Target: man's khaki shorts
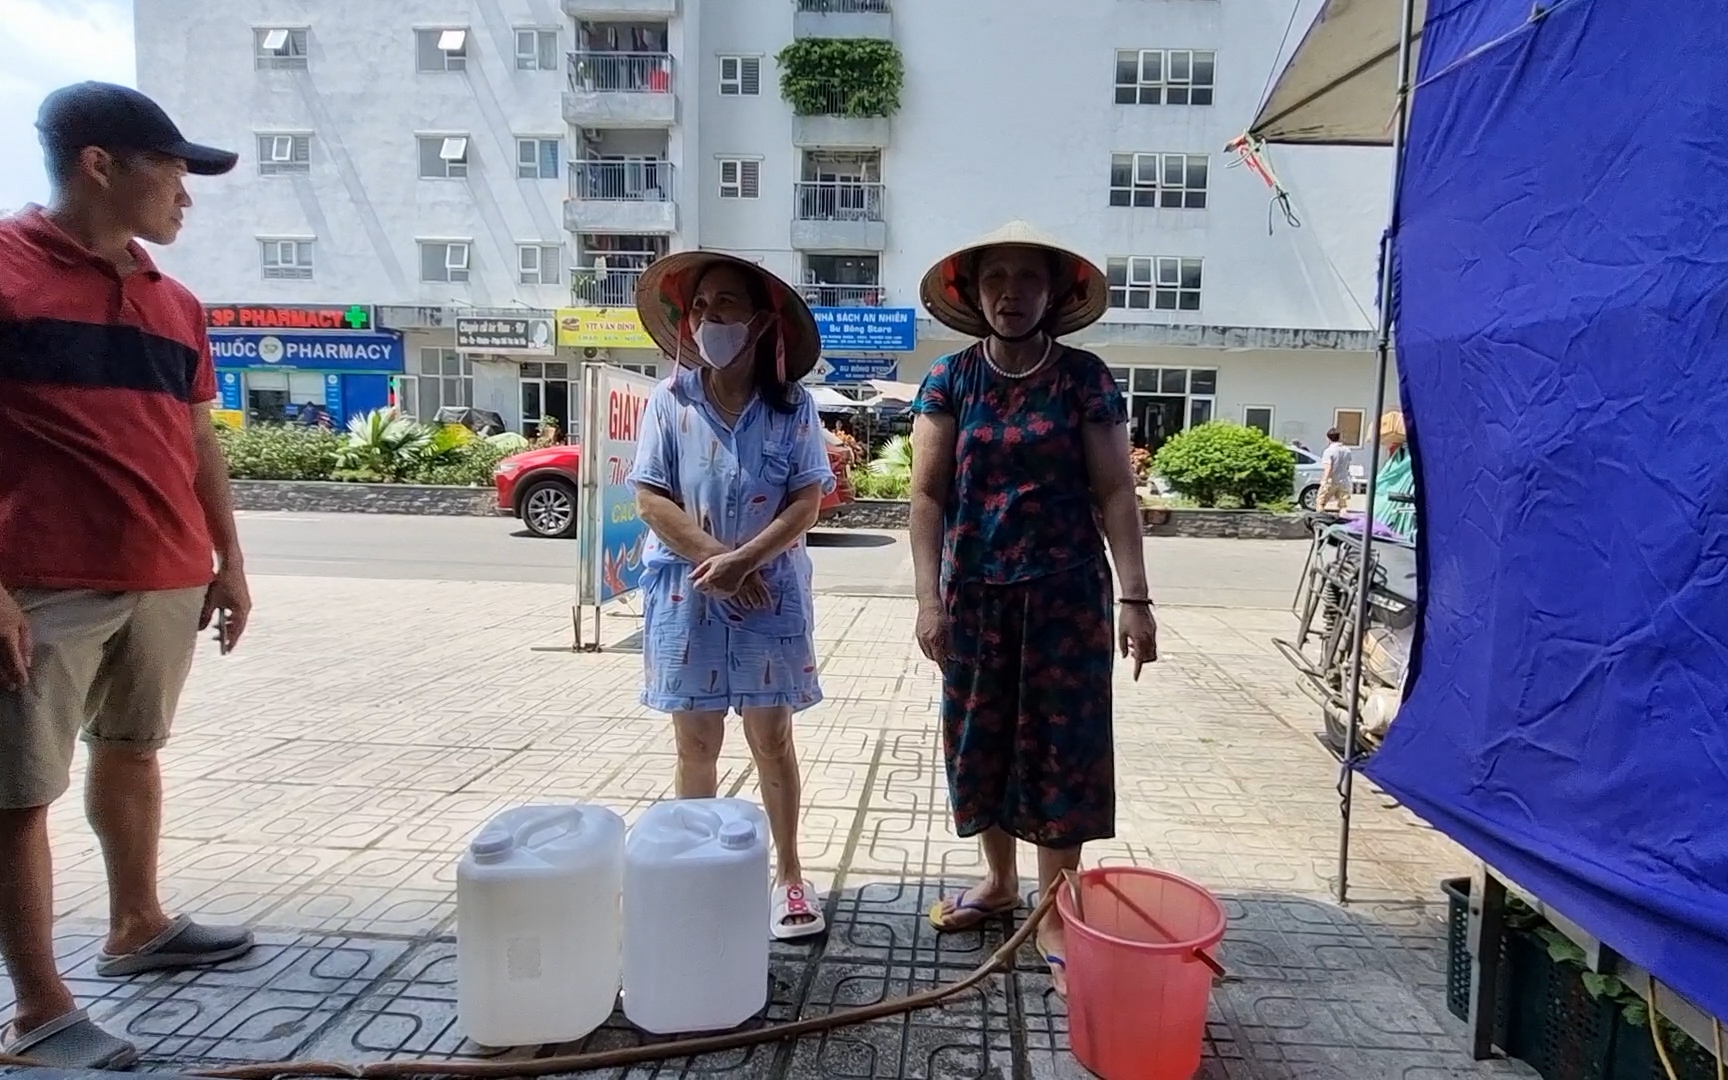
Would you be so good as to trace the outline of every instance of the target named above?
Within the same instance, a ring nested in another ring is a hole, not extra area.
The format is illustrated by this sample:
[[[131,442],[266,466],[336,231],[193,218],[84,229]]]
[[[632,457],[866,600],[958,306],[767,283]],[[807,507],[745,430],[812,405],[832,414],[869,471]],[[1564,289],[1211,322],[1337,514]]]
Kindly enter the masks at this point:
[[[68,789],[75,745],[81,731],[85,741],[154,749],[166,743],[178,700],[191,666],[206,589],[116,594],[74,590],[17,590],[11,593],[29,618],[34,653],[28,686],[22,691],[0,691],[0,809],[22,809],[48,805]]]

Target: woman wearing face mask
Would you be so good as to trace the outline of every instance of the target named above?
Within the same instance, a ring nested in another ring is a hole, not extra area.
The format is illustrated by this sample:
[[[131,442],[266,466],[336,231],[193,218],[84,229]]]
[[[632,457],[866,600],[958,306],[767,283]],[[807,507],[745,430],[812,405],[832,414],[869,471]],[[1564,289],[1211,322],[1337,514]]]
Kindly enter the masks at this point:
[[[679,798],[712,798],[718,791],[718,759],[728,712],[739,713],[756,766],[777,857],[771,934],[783,940],[814,935],[825,929],[820,909],[802,870],[796,845],[801,783],[792,734],[793,715],[821,701],[813,636],[812,566],[802,541],[817,519],[821,499],[835,485],[814,400],[797,385],[818,360],[821,345],[812,313],[795,291],[753,263],[710,252],[684,252],[657,261],[642,275],[636,302],[644,327],[676,365],[672,376],[654,390],[644,412],[633,472],[639,514],[652,532],[643,553],[645,705],[672,715],[677,749],[676,792]]]
[[[940,261],[922,281],[922,299],[934,318],[979,342],[932,365],[914,404],[911,540],[918,600],[917,639],[924,654],[943,666],[942,726],[952,808],[959,836],[980,838],[988,870],[982,883],[936,905],[929,917],[938,931],[966,930],[1019,906],[1016,840],[1037,845],[1040,888],[1046,891],[1079,862],[1083,843],[1114,836],[1113,654],[1132,658],[1134,676],[1157,655],[1124,400],[1101,359],[1056,341],[1095,322],[1108,306],[1105,275],[1088,261],[1016,223]],[[1038,943],[1059,994],[1066,989],[1064,926],[1053,910],[1039,928]],[[1105,535],[1122,593],[1114,601]]]

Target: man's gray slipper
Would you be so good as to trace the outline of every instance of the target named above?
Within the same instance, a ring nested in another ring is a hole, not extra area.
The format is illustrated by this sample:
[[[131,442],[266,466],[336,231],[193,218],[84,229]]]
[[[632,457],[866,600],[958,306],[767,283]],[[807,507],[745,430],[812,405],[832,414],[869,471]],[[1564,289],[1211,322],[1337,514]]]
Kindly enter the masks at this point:
[[[85,1010],[76,1009],[0,1046],[0,1053],[15,1058],[27,1059],[43,1066],[69,1070],[94,1069],[99,1070],[124,1069],[138,1061],[139,1052],[133,1044],[109,1034],[91,1020]]]
[[[252,933],[244,927],[216,927],[199,925],[186,915],[181,915],[159,936],[135,951],[120,955],[100,952],[96,967],[98,974],[105,977],[121,977],[150,972],[209,966],[237,958],[250,951],[255,943]]]

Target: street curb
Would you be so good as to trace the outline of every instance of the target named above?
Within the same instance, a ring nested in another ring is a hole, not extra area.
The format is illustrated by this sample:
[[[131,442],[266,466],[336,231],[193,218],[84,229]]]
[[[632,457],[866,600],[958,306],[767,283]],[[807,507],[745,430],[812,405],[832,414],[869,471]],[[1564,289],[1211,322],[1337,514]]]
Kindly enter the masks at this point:
[[[311,513],[350,513],[424,516],[497,517],[496,495],[491,488],[333,482],[233,480],[236,507],[241,510]],[[1301,516],[1250,510],[1159,508],[1144,511],[1145,536],[1279,540],[1306,540],[1310,535]],[[821,521],[824,528],[883,530],[907,529],[909,505],[906,501],[859,499]]]

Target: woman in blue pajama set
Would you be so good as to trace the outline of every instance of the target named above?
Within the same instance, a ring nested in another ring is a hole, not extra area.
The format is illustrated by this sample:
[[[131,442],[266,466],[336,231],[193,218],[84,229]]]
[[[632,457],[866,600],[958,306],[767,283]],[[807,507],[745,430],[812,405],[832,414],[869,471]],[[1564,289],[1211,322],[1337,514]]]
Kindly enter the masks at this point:
[[[825,929],[819,907],[803,874],[796,845],[801,793],[791,718],[821,700],[814,643],[812,569],[803,538],[818,518],[821,499],[835,484],[815,403],[797,382],[814,367],[821,348],[813,314],[794,290],[752,263],[711,252],[685,252],[657,261],[642,275],[637,303],[644,327],[675,364],[673,375],[653,391],[643,416],[632,478],[640,515],[651,531],[643,556],[645,679],[642,704],[672,714],[677,750],[676,794],[681,798],[714,797],[726,714],[739,713],[757,768],[777,858],[771,934],[782,940],[810,936]]]

